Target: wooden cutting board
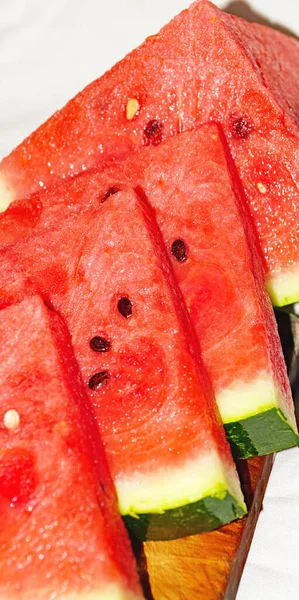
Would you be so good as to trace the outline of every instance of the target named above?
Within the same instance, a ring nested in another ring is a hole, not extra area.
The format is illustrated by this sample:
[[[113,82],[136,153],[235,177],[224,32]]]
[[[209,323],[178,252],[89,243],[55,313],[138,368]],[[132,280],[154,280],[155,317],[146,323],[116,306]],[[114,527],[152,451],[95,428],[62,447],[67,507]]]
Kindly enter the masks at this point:
[[[148,542],[143,545],[136,544],[136,553],[138,557],[140,574],[147,600],[231,600],[235,598],[243,569],[261,507],[266,487],[273,463],[273,455],[238,462],[237,466],[249,512],[245,518],[225,526],[218,530],[203,534],[166,542]]]

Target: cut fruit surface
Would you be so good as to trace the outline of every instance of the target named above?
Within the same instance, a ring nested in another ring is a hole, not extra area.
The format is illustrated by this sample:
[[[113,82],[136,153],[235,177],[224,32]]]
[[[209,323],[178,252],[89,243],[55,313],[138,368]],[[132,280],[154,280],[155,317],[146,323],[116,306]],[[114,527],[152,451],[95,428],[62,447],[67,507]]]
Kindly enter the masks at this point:
[[[212,382],[221,416],[237,456],[247,456],[272,452],[294,445],[298,440],[292,400],[273,311],[264,289],[264,275],[256,244],[255,234],[246,208],[239,181],[220,130],[215,124],[209,124],[167,140],[156,148],[148,148],[122,162],[80,175],[59,186],[14,203],[2,217],[5,222],[16,213],[7,230],[7,240],[27,234],[54,226],[63,206],[65,218],[70,216],[111,201],[116,191],[132,185],[147,197],[154,209],[175,274],[200,341],[203,357]],[[265,416],[263,440],[259,435],[253,443],[254,433],[244,434],[249,421],[253,433],[255,420],[259,431],[260,414]],[[20,219],[21,208],[33,217]],[[272,417],[272,408],[276,413],[276,439]],[[269,429],[265,426],[269,417]]]
[[[152,211],[145,201],[137,198],[133,192],[114,194],[97,209],[64,220],[63,205],[57,217],[57,226],[34,235],[1,251],[0,263],[1,297],[0,301],[3,306],[37,291],[63,316],[70,330],[75,353],[88,391],[104,442],[117,491],[122,514],[132,517],[129,524],[138,525],[140,515],[146,515],[147,526],[143,527],[142,536],[166,539],[210,529],[244,514],[245,507],[236,472],[208,378],[201,362],[199,346]]]
[[[63,600],[136,600],[142,597],[129,539],[117,509],[117,499],[99,436],[73,353],[68,332],[60,318],[46,308],[40,297],[34,296],[0,311],[1,358],[0,363],[0,412],[1,416],[0,431],[0,597],[6,600],[48,600],[53,597]]]
[[[269,289],[274,303],[296,302],[299,297],[299,283],[286,277],[299,267],[298,205],[299,159],[298,103],[299,91],[299,46],[297,41],[267,27],[246,22],[221,11],[206,0],[202,0],[194,3],[164,27],[158,35],[152,36],[103,76],[91,84],[52,117],[1,162],[1,200],[3,209],[11,199],[23,196],[68,175],[72,175],[103,161],[120,159],[146,145],[156,146],[168,137],[212,120],[222,124],[243,184],[260,240],[269,279]]]

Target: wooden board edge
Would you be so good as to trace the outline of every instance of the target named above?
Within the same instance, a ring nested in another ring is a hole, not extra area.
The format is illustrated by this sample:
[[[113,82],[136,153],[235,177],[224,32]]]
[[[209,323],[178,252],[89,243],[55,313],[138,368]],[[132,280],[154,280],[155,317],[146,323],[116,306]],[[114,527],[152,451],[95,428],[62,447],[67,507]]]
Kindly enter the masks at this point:
[[[265,457],[265,461],[257,483],[252,502],[248,515],[246,518],[246,522],[240,542],[239,549],[235,556],[232,566],[228,582],[224,593],[223,600],[235,600],[242,575],[257,523],[260,514],[267,485],[275,459],[275,454],[271,454]]]

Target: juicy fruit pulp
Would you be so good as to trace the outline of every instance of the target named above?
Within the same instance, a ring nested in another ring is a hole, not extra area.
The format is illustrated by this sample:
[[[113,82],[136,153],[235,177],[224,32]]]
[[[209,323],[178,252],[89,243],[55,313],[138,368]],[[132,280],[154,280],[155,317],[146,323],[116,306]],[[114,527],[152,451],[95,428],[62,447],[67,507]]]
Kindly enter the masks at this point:
[[[169,136],[212,120],[222,123],[248,199],[267,267],[268,289],[275,304],[281,305],[299,300],[298,179],[299,149],[298,143],[299,49],[298,42],[266,27],[248,23],[221,12],[206,0],[202,0],[191,5],[155,36],[150,37],[145,43],[80,93],[13,151],[1,164],[2,204],[38,189],[40,181],[46,186],[63,176],[72,175],[101,161],[120,159],[146,145],[157,145]]]
[[[141,536],[149,538],[170,538],[210,529],[244,514],[245,506],[228,444],[216,408],[210,384],[202,366],[197,341],[165,251],[153,214],[145,202],[137,199],[133,192],[114,194],[97,209],[64,220],[64,206],[57,216],[57,226],[32,236],[25,242],[12,245],[2,250],[0,260],[1,300],[2,306],[37,291],[64,317],[70,331],[75,352],[101,432],[118,494],[120,509]],[[106,340],[104,352],[98,350]]]
[[[1,347],[0,376],[1,380],[0,399],[1,424],[0,429],[1,446],[0,457],[0,597],[6,600],[47,600],[51,598],[92,600],[96,598],[132,600],[142,597],[128,537],[117,510],[116,496],[97,431],[92,425],[92,416],[73,354],[68,333],[59,317],[47,309],[39,297],[35,296],[0,311],[0,329]]]
[[[59,186],[12,205],[4,219],[22,206],[34,215],[31,220],[24,220],[28,235],[35,230],[55,226],[62,203],[65,217],[111,201],[112,192],[132,185],[147,197],[154,209],[175,273],[200,342],[204,360],[211,379],[222,418],[235,454],[242,457],[269,453],[294,445],[298,440],[292,399],[272,308],[264,290],[264,278],[260,259],[255,248],[255,235],[243,201],[241,188],[225,142],[218,127],[210,124],[172,138],[155,148],[148,148],[119,163],[95,171],[87,172]],[[24,235],[24,227],[18,227],[18,219],[14,219],[6,238],[11,241],[12,231],[16,239]],[[36,223],[34,206],[39,207],[39,219]]]

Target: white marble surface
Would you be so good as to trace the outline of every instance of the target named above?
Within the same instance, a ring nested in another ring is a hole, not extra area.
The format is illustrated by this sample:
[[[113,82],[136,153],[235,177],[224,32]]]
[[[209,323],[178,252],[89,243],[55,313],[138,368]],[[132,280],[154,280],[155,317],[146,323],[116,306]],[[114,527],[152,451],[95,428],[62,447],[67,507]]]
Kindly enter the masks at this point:
[[[174,15],[189,4],[188,0],[54,0],[48,2],[41,0],[0,0],[0,157],[4,156],[23,138],[80,89],[107,69],[148,35],[154,33]],[[238,593],[238,600],[299,600],[299,450],[293,449],[282,453],[277,457],[267,490],[263,511],[260,517]],[[250,0],[250,5],[261,14],[299,33],[299,0]],[[219,1],[219,5],[223,6],[227,3]]]

